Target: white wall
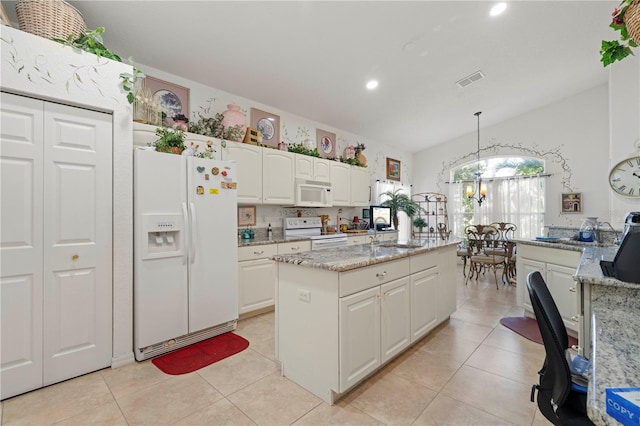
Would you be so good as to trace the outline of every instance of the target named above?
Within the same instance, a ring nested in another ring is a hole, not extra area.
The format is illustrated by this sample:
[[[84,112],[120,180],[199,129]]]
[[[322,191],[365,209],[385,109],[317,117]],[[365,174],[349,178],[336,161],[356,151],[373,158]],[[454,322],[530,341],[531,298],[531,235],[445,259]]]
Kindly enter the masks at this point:
[[[609,153],[609,128],[608,85],[602,85],[490,127],[482,127],[482,115],[480,122],[480,135],[481,157],[512,154],[532,156],[537,153],[546,160],[547,172],[553,175],[547,180],[546,225],[579,226],[584,217],[595,216],[613,223],[608,206],[610,194],[608,176],[610,170]],[[420,152],[415,156],[414,192],[439,190],[448,194],[449,170],[461,164],[474,160],[477,147],[477,133],[474,132]],[[561,196],[562,192],[581,192],[583,196],[583,210],[581,214],[560,214]],[[483,111],[484,116],[490,115],[492,111]],[[468,120],[477,120],[471,115]],[[487,146],[495,146],[487,151]]]

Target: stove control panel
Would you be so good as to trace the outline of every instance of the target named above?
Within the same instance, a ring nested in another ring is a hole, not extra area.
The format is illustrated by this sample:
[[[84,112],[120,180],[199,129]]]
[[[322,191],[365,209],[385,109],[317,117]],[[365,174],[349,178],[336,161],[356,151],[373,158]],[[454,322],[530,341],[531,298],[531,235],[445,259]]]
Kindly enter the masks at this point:
[[[297,229],[318,228],[322,227],[321,217],[289,217],[284,219],[283,229]]]

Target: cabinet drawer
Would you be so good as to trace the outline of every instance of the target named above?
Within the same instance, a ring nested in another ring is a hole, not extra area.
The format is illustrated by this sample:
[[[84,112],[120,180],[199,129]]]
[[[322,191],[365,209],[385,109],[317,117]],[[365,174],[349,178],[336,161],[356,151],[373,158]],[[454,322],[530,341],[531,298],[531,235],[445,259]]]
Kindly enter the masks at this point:
[[[238,261],[254,260],[258,259],[269,258],[277,254],[277,244],[267,244],[261,245],[238,247]]]
[[[440,251],[435,251],[433,252],[425,253],[413,256],[410,257],[411,272],[412,274],[418,272],[437,266],[440,256]]]
[[[339,297],[343,297],[379,285],[383,284],[408,275],[410,270],[410,262],[408,257],[401,259],[374,265],[359,269],[340,273],[340,292]]]
[[[581,255],[581,251],[565,250],[563,249],[551,248],[522,244],[517,247],[518,255],[528,259],[544,262],[552,263],[557,265],[575,268],[578,266]]]
[[[281,243],[277,243],[277,254],[281,255],[298,253],[312,250],[311,249],[311,241],[293,241],[295,242]]]

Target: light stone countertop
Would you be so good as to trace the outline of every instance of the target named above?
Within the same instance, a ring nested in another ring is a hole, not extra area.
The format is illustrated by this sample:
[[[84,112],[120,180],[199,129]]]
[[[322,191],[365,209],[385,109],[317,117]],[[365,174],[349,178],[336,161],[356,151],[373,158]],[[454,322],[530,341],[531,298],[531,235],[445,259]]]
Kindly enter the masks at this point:
[[[581,251],[586,248],[609,248],[613,247],[609,244],[607,244],[592,242],[584,242],[572,240],[564,239],[560,239],[557,241],[550,242],[546,241],[531,240],[515,239],[516,244],[525,244],[529,245],[549,248],[553,248],[565,250],[576,251]]]
[[[640,295],[640,284],[629,283],[603,276],[599,263],[600,259],[611,260],[615,255],[617,248],[608,248],[594,247],[585,249],[575,276],[577,280],[591,285],[591,306],[592,318],[586,319],[592,321],[592,347],[587,406],[588,415],[596,425],[619,425],[617,421],[606,413],[606,388],[627,387],[640,387],[640,341],[637,337],[640,333],[640,306],[638,302]]]
[[[362,244],[337,248],[274,256],[272,259],[276,261],[311,268],[325,269],[337,272],[341,272],[369,266],[419,254],[450,246],[458,245],[458,240],[443,241],[439,239],[428,239],[426,240],[413,240],[398,243],[390,241],[373,244]],[[395,244],[416,246],[411,248],[395,247]]]
[[[262,232],[257,232],[255,237],[251,239],[246,239],[238,238],[238,247],[253,246],[257,245],[270,244],[285,243],[295,241],[299,241],[310,240],[310,238],[305,236],[291,237],[284,237],[281,228],[280,228],[273,231],[273,236],[269,239],[263,229],[259,230]],[[373,231],[369,233],[348,233],[346,238],[365,235],[373,235]],[[378,231],[377,234],[379,235],[387,233],[398,233],[394,229],[389,231]]]

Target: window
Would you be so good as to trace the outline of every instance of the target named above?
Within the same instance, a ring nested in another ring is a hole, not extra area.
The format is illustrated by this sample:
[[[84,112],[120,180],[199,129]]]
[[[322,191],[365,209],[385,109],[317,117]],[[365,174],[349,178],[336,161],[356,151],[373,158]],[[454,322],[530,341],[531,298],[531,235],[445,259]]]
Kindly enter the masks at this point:
[[[544,177],[539,175],[545,172],[545,161],[536,158],[522,157],[491,157],[477,162],[467,163],[451,171],[450,201],[451,221],[451,228],[454,235],[460,238],[464,237],[464,228],[470,224],[486,224],[494,222],[509,222],[518,226],[517,237],[529,239],[542,234],[544,223],[545,184]],[[475,199],[468,198],[466,194],[468,186],[477,191],[476,174],[479,170],[483,184],[488,194],[480,207]]]

